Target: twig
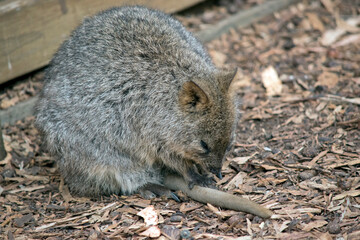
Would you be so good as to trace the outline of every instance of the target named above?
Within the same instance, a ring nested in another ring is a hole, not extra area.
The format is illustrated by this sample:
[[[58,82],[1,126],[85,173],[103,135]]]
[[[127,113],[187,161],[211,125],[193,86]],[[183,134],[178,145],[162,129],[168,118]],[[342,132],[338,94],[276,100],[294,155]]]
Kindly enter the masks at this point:
[[[321,100],[330,101],[336,101],[344,103],[349,103],[353,104],[360,105],[360,98],[347,98],[340,96],[333,95],[327,94],[326,96],[322,97],[320,97]]]
[[[356,123],[360,124],[360,117],[358,118],[352,119],[347,121],[339,122],[336,123],[339,125],[349,125],[353,123]]]

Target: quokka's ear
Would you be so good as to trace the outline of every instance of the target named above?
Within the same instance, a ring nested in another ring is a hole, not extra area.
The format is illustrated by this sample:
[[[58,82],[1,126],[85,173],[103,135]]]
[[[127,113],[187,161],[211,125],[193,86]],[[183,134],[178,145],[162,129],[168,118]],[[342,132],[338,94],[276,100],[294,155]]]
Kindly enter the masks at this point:
[[[232,70],[222,70],[216,75],[220,88],[225,92],[227,92],[228,91],[231,84],[234,79],[237,78],[238,73],[238,69],[236,68]]]
[[[197,84],[192,81],[188,81],[183,84],[183,85],[179,93],[179,103],[182,109],[189,112],[199,111],[203,110],[207,107],[209,103],[209,99],[207,95],[202,88],[200,88]]]

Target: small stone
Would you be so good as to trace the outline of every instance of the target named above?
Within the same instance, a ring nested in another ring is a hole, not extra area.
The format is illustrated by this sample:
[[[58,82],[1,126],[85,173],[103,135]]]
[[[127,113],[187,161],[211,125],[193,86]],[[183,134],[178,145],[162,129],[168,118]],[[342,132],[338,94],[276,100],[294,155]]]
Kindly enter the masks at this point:
[[[308,171],[304,171],[300,173],[299,174],[299,178],[302,180],[306,180],[311,178],[317,175],[317,172],[314,170],[306,170]]]
[[[285,194],[281,194],[278,198],[278,202],[281,202],[279,203],[284,202],[285,202],[289,200],[287,195]]]
[[[205,12],[202,17],[202,21],[206,24],[210,24],[214,23],[215,19],[215,14],[212,12]]]
[[[287,38],[285,43],[284,43],[283,47],[285,50],[289,50],[295,47],[295,45],[292,39],[291,38]]]
[[[335,219],[329,223],[328,226],[328,230],[330,234],[336,234],[340,233],[341,229],[339,224],[339,220],[337,219]]]
[[[90,240],[94,240],[99,239],[101,235],[98,231],[92,230],[90,233],[89,237],[87,238]]]
[[[11,178],[9,177],[14,177],[15,175],[15,170],[11,168],[6,168],[8,169],[4,169],[1,173],[2,177],[7,178],[7,177]]]
[[[272,149],[272,151],[270,151],[274,154],[278,154],[276,153],[282,152],[278,149]]]
[[[25,169],[27,174],[32,175],[36,175],[40,172],[41,168],[38,166],[35,166]]]
[[[28,165],[30,161],[30,158],[26,157],[23,156],[15,152],[12,152],[10,153],[12,157],[11,160],[12,165],[16,167],[17,168],[21,169]]]
[[[181,239],[189,239],[191,236],[191,232],[189,230],[185,229],[181,231],[180,234]]]
[[[227,7],[227,10],[229,14],[234,14],[238,12],[239,10],[237,6],[235,5],[231,5]]]
[[[327,137],[320,137],[317,139],[321,142],[330,142],[333,140],[331,138]]]
[[[272,133],[265,133],[265,140],[267,140],[267,141],[273,138],[273,137]]]
[[[285,143],[284,149],[289,150],[294,149],[294,146],[290,143]]]
[[[161,228],[162,232],[163,232],[172,239],[180,239],[180,230],[175,227],[176,226],[168,225],[164,225],[162,229]]]
[[[339,65],[339,63],[335,61],[330,59],[330,60],[327,61],[322,64],[326,67],[334,67]]]
[[[33,215],[31,214],[27,214],[20,218],[15,218],[14,221],[14,226],[17,227],[21,228],[25,226],[25,224],[29,223],[30,221],[34,220]]]
[[[314,157],[319,153],[319,149],[315,148],[317,147],[310,146],[309,147],[305,147],[302,152],[302,155],[306,157],[312,158]]]
[[[49,210],[55,210],[62,211],[66,210],[66,207],[52,204],[50,204],[46,206],[46,209]]]
[[[110,218],[119,217],[120,214],[121,216],[121,213],[117,211],[113,211],[110,213],[110,217],[112,217]]]
[[[182,216],[178,215],[173,215],[170,217],[170,221],[173,222],[181,222],[182,220]]]
[[[317,85],[314,90],[315,93],[319,93],[324,92],[326,91],[326,87],[319,85]]]
[[[231,216],[228,220],[228,222],[227,220],[229,226],[232,226],[240,222],[243,218],[242,219],[240,215],[235,215]]]

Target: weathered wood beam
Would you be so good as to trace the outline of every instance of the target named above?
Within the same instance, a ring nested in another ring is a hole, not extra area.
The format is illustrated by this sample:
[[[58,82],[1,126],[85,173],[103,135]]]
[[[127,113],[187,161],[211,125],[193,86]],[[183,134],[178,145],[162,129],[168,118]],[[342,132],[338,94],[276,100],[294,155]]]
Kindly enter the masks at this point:
[[[114,6],[131,5],[144,5],[153,8],[159,9],[169,13],[181,10],[200,2],[204,0],[142,0],[6,0],[0,2],[0,84],[17,77],[47,65],[54,53],[62,42],[67,38],[72,30],[81,22],[84,17],[92,15],[100,11]]]

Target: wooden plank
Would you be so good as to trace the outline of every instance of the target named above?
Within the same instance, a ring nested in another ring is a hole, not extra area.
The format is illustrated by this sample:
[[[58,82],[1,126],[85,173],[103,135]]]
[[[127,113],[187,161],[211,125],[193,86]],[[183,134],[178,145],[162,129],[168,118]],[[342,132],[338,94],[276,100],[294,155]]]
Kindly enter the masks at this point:
[[[156,8],[170,13],[181,10],[204,0],[150,0],[64,0],[6,0],[0,2],[0,84],[29,72],[47,65],[52,56],[58,47],[76,26],[81,22],[84,17],[92,15],[100,11],[114,6],[131,5],[144,5],[152,8]]]
[[[226,33],[231,27],[245,27],[273,13],[274,12],[286,7],[298,0],[273,0],[271,4],[275,4],[271,6],[272,11],[267,11],[263,9],[268,8],[267,2],[263,4],[247,10],[238,13],[229,19],[224,20],[210,28],[196,33],[196,35],[201,41],[206,42],[210,41],[214,39],[222,34]],[[5,110],[0,110],[0,119],[2,119],[2,123],[7,123],[11,124],[15,123],[15,122],[33,114],[33,108],[38,97],[34,97],[22,103],[20,103]],[[238,21],[238,19],[245,19],[245,15],[247,20],[243,21]],[[253,15],[249,15],[249,12],[256,13]],[[275,6],[278,5],[278,7]]]

